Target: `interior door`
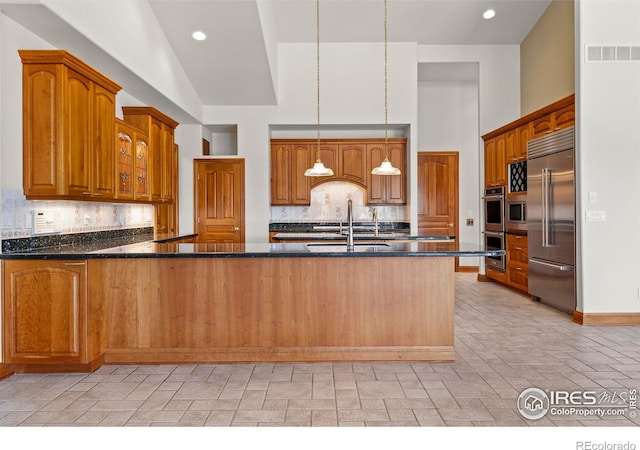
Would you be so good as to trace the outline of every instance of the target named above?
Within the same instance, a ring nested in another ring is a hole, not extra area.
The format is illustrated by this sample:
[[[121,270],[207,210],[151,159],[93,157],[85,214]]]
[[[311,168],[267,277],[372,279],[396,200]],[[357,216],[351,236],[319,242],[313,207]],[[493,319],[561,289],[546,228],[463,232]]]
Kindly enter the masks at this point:
[[[418,157],[418,221],[419,235],[457,235],[458,211],[458,152],[419,152]]]
[[[201,243],[244,243],[245,238],[244,221],[244,159],[207,159],[207,160],[194,160],[195,196],[195,229],[198,234],[197,241]]]

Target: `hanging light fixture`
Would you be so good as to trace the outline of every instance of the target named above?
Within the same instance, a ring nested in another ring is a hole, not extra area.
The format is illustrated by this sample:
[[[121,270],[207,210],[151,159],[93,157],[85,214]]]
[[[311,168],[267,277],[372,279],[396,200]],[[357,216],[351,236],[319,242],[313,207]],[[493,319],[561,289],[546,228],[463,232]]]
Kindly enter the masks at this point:
[[[317,31],[316,36],[316,50],[317,100],[317,137],[316,160],[312,168],[307,169],[304,174],[306,176],[320,177],[321,176],[333,176],[334,172],[329,168],[325,167],[320,158],[320,31],[319,0],[316,0],[316,27]]]
[[[393,167],[389,159],[388,142],[388,79],[387,75],[388,57],[387,21],[387,0],[384,0],[384,106],[385,114],[384,112],[385,152],[385,158],[379,166],[374,168],[371,172],[374,175],[400,175],[401,171],[397,168]]]

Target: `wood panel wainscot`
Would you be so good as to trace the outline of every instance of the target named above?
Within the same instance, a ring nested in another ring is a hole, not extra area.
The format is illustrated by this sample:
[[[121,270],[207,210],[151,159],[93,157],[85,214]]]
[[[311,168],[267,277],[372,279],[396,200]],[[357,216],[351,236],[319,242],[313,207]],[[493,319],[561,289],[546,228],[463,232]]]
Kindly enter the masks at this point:
[[[336,361],[417,360],[454,361],[454,259],[445,257],[414,258],[369,256],[354,258],[203,258],[185,259],[163,258],[103,259],[90,260],[90,295],[107,305],[105,363],[161,363],[271,361]]]

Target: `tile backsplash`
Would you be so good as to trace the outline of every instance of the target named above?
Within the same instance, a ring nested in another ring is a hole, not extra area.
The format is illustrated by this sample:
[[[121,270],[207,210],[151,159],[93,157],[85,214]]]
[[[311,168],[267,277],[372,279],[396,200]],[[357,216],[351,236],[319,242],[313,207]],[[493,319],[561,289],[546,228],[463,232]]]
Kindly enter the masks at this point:
[[[310,206],[271,206],[271,222],[334,222],[347,221],[347,200],[352,199],[354,221],[363,222],[372,220],[373,208],[377,209],[379,222],[397,222],[408,221],[407,207],[403,205],[383,206],[366,206],[366,191],[353,183],[338,181],[324,183],[312,189]]]
[[[41,235],[33,233],[33,214],[38,211],[48,212],[53,219],[53,231],[49,234],[66,234],[148,227],[153,225],[153,218],[154,210],[152,205],[106,203],[108,202],[93,202],[66,200],[54,201],[30,201],[26,199],[21,189],[13,189],[3,188],[1,194],[2,219],[1,224],[1,239],[23,238]]]

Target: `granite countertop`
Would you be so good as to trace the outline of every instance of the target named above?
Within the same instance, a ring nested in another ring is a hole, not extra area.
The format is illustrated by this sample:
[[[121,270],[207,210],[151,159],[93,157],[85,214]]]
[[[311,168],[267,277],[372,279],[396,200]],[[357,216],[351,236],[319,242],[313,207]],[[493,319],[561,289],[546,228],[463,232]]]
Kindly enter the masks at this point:
[[[354,241],[368,240],[371,241],[444,241],[455,240],[455,236],[432,236],[412,235],[400,232],[380,232],[377,236],[372,232],[355,232],[353,236]],[[346,241],[347,237],[346,233],[324,232],[311,232],[301,233],[285,232],[274,235],[271,239],[279,241],[298,241],[302,240],[309,241]]]
[[[309,245],[304,243],[207,244],[180,243],[158,243],[148,241],[126,245],[113,246],[109,248],[92,248],[90,244],[78,246],[64,246],[35,249],[29,251],[0,254],[1,259],[85,259],[108,258],[209,258],[302,257],[409,257],[498,256],[506,254],[504,250],[488,251],[476,244],[460,243],[453,241],[427,241],[399,242],[357,241],[353,251],[347,251],[345,243],[322,242]]]

